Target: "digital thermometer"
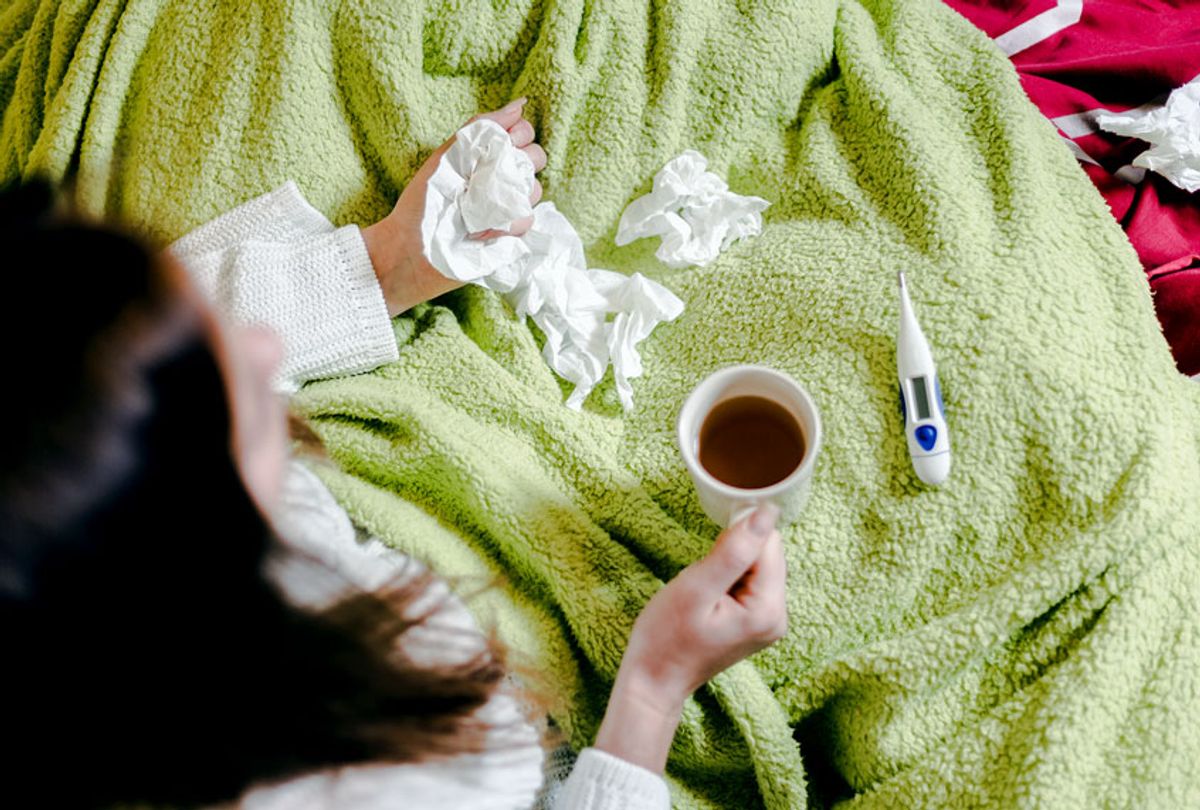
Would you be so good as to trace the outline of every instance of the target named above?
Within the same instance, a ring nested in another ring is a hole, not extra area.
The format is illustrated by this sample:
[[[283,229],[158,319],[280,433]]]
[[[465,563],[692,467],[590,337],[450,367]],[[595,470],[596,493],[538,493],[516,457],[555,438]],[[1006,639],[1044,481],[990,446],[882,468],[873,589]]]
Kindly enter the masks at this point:
[[[900,295],[900,321],[897,345],[897,362],[905,436],[915,472],[925,484],[938,485],[946,481],[951,463],[949,435],[946,425],[940,386],[931,352],[913,311],[903,271],[898,273]]]

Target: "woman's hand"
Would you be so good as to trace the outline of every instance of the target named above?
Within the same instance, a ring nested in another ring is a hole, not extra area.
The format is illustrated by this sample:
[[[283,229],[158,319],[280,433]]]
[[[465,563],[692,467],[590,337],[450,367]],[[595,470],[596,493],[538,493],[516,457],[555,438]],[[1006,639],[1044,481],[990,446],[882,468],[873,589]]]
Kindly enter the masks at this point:
[[[446,277],[428,263],[423,253],[420,224],[424,212],[427,183],[443,154],[454,142],[453,137],[432,153],[403,191],[394,208],[383,220],[361,230],[391,317],[395,316],[418,304],[460,287],[462,283]],[[522,114],[526,100],[522,98],[497,111],[480,115],[472,119],[488,118],[507,130],[514,145],[526,152],[537,172],[545,167],[547,158],[543,148],[535,142],[535,130]],[[473,234],[472,238],[486,239],[505,233],[520,235],[528,230],[532,220],[517,221],[509,232],[495,231]],[[536,205],[543,192],[536,179],[530,202]]]
[[[708,555],[682,571],[650,600],[635,623],[596,742],[596,747],[653,771],[662,771],[685,699],[707,680],[736,662],[780,639],[787,630],[786,569],[780,533],[774,528],[779,509],[764,504],[749,517],[723,532]]]

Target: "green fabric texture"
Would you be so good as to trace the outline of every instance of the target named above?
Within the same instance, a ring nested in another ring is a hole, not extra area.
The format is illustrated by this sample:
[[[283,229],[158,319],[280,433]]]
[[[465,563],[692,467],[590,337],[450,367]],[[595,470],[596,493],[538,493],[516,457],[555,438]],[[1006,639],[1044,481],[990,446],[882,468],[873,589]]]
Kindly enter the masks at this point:
[[[789,372],[813,394],[826,436],[807,509],[786,535],[791,630],[782,642],[720,675],[688,702],[667,771],[676,807],[969,807],[1200,806],[1200,387],[1175,372],[1133,250],[1054,130],[1026,100],[1006,59],[979,31],[934,0],[503,2],[192,3],[151,0],[44,3],[14,0],[0,14],[1,176],[73,176],[85,210],[120,218],[165,240],[291,178],[338,224],[379,218],[427,154],[471,114],[524,94],[550,161],[541,178],[547,194],[581,231],[592,265],[654,276],[686,301],[686,312],[643,343],[646,375],[635,383],[635,410],[622,413],[609,379],[578,414],[563,407],[565,388],[541,361],[538,336],[490,293],[467,288],[394,321],[401,359],[370,374],[309,385],[296,398],[342,467],[322,474],[354,519],[392,545],[469,584],[503,578],[470,603],[524,665],[543,671],[555,718],[577,747],[591,741],[635,615],[658,586],[709,547],[717,529],[703,516],[673,442],[674,417],[685,395],[705,374],[733,362],[761,362]],[[670,157],[697,148],[736,191],[770,199],[764,232],[704,268],[669,271],[653,258],[656,239],[614,247],[618,215]],[[899,424],[894,358],[897,269],[904,269],[941,373],[955,461],[949,482],[931,489],[915,480]]]

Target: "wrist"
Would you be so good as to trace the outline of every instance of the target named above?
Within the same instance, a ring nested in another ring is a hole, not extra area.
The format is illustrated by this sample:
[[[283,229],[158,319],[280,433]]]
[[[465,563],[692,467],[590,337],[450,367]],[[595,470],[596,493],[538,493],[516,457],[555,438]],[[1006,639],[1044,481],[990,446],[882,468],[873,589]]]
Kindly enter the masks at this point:
[[[422,303],[459,287],[460,283],[446,277],[430,265],[425,259],[419,237],[391,215],[375,223],[360,229],[390,315],[394,317]]]
[[[386,303],[389,315],[393,317],[408,308],[398,298],[396,290],[401,261],[396,248],[398,240],[392,232],[390,218],[386,217],[374,224],[360,228],[361,234]]]
[[[627,657],[622,661],[613,689],[635,701],[647,710],[663,716],[678,715],[682,710],[682,705],[694,690],[686,685],[681,677],[677,677],[666,665],[659,662],[654,666],[648,666]]]
[[[665,766],[670,747],[681,718],[683,700],[687,697],[670,690],[660,691],[654,682],[622,667],[613,688],[605,715],[595,742],[596,748],[653,772],[661,773]]]

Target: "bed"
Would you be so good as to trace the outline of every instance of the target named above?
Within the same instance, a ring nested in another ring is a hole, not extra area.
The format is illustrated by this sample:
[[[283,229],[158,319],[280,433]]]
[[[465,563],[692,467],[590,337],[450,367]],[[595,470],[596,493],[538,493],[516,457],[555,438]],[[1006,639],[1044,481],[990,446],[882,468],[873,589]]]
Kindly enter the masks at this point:
[[[1195,806],[1200,803],[1200,417],[1200,387],[1180,374],[1156,318],[1144,264],[1064,138],[1029,99],[1018,72],[987,35],[939,0],[683,2],[307,3],[94,2],[75,5],[16,0],[0,11],[0,151],[5,181],[36,175],[73,179],[82,206],[164,241],[290,178],[338,225],[381,216],[428,153],[471,114],[524,94],[549,157],[544,192],[577,225],[592,265],[654,277],[686,302],[684,314],[646,340],[633,410],[623,411],[609,378],[577,413],[563,406],[567,389],[542,362],[540,336],[491,293],[470,287],[395,319],[400,360],[368,374],[313,383],[294,398],[337,462],[320,474],[359,525],[459,581],[500,581],[469,603],[524,664],[542,672],[553,718],[577,748],[591,741],[634,616],[659,584],[706,551],[716,530],[701,510],[673,444],[673,421],[684,394],[711,370],[749,360],[786,370],[809,389],[822,413],[826,440],[805,513],[787,529],[790,631],[782,642],[717,677],[688,702],[667,770],[676,807]],[[612,241],[620,214],[667,159],[696,148],[735,191],[769,199],[764,230],[703,268],[666,269],[646,241],[619,248]],[[949,482],[933,489],[916,480],[899,430],[894,359],[896,269],[904,269],[940,369],[956,462]]]

